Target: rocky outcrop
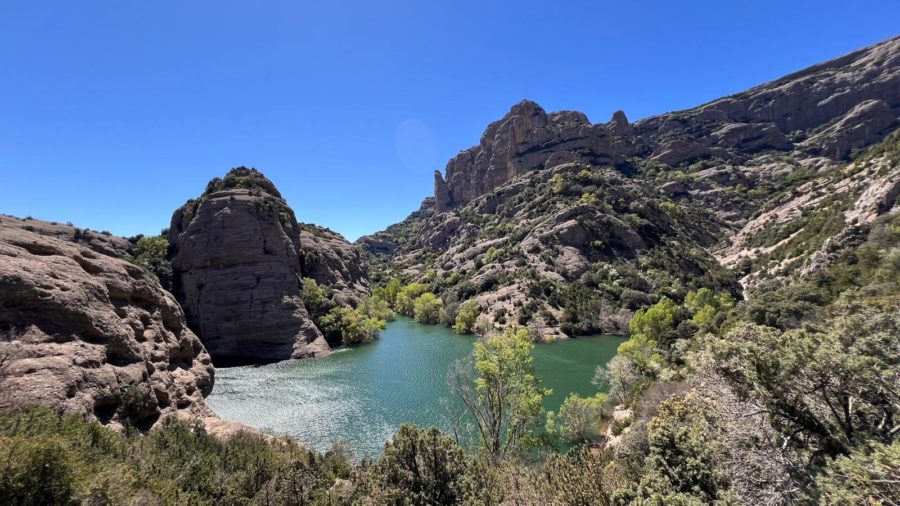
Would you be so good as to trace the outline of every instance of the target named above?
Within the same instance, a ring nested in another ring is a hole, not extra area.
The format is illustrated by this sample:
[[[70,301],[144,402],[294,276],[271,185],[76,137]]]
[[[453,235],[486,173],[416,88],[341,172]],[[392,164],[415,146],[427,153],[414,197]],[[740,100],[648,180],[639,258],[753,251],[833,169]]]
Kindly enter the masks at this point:
[[[834,122],[868,100],[882,100],[896,117],[900,112],[900,38],[893,38],[884,42],[808,68],[743,92],[717,100],[693,109],[666,114],[640,121],[635,124],[635,133],[646,150],[672,139],[689,137],[699,141],[706,139],[713,146],[721,145],[717,140],[709,136],[727,124],[740,124],[767,130],[772,140],[780,140],[774,128],[783,133],[811,131]],[[869,137],[868,143],[879,141],[881,137]]]
[[[569,153],[566,162],[581,161],[597,165],[618,165],[623,163],[631,148],[628,141],[629,127],[625,115],[620,110],[609,124],[592,125],[583,113],[571,111],[561,111],[548,114],[536,103],[525,100],[513,106],[507,115],[487,127],[478,146],[462,152],[448,162],[445,177],[435,176],[436,199],[438,212],[443,212],[454,206],[468,202],[495,189],[518,175],[543,167],[556,153]]]
[[[815,154],[819,154],[831,157],[835,159],[844,159],[850,154],[852,149],[859,148],[870,144],[882,138],[887,130],[897,123],[896,113],[882,100],[868,100],[859,104],[831,125],[800,144],[800,148]]]
[[[214,370],[208,353],[196,335],[188,328],[181,308],[173,296],[162,289],[153,274],[119,257],[127,255],[128,241],[108,235],[35,220],[23,220],[0,216],[0,410],[37,402],[63,412],[79,413],[108,424],[131,423],[146,429],[162,417],[177,413],[206,417],[213,416],[202,399],[212,390]]]
[[[175,292],[183,306],[189,323],[201,338],[217,364],[269,362],[288,359],[322,356],[330,351],[322,334],[310,319],[301,299],[301,229],[294,214],[269,180],[254,169],[239,168],[233,170],[223,179],[213,179],[202,196],[175,211],[169,233]]]
[[[328,229],[309,224],[302,224],[299,240],[301,249],[301,275],[312,278],[320,285],[324,285],[334,291],[336,303],[355,306],[369,293],[369,286],[361,262],[359,251],[341,235]]]
[[[626,172],[633,170],[629,163],[630,157],[649,158],[659,163],[674,166],[713,156],[738,164],[763,151],[789,152],[798,147],[811,155],[843,159],[853,150],[880,141],[895,123],[900,112],[900,38],[895,38],[746,91],[688,110],[659,115],[630,124],[622,111],[617,111],[609,123],[592,124],[583,113],[563,111],[548,114],[537,104],[527,100],[514,105],[504,117],[488,126],[478,145],[462,152],[448,162],[444,174],[435,173],[435,197],[437,213],[445,212],[487,194],[526,172],[574,162],[596,166],[614,166]]]

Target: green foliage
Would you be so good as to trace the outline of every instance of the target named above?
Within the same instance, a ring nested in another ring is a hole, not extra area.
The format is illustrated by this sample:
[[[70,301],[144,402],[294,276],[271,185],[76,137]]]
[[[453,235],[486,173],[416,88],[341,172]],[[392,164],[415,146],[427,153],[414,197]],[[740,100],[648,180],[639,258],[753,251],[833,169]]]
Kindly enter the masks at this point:
[[[169,244],[167,238],[161,235],[159,236],[141,236],[134,245],[132,249],[134,263],[145,268],[155,275],[165,289],[172,290],[173,272],[171,264],[167,258]]]
[[[5,504],[35,505],[60,504],[76,504],[76,475],[71,455],[65,445],[65,441],[56,436],[32,438],[19,435],[14,437],[0,436],[0,456],[3,463],[0,467],[0,503]]]
[[[887,313],[861,305],[856,301],[845,299],[833,310],[836,314],[820,328],[812,326],[784,332],[772,328],[743,324],[728,332],[725,338],[714,340],[708,344],[720,373],[731,381],[739,391],[758,397],[766,406],[774,426],[815,459],[846,454],[862,442],[870,439],[890,441],[892,426],[884,421],[894,419],[900,410],[900,392],[895,387],[900,366],[900,319],[895,311]]]
[[[414,316],[415,300],[427,291],[428,285],[417,283],[412,283],[398,290],[393,307],[397,313],[410,317]]]
[[[169,418],[147,434],[117,434],[94,422],[89,422],[78,416],[60,416],[45,408],[32,407],[0,416],[0,504],[251,504],[257,501],[274,504],[306,504],[324,501],[329,487],[339,478],[349,479],[351,468],[344,456],[331,452],[319,455],[301,448],[292,440],[275,440],[249,433],[240,433],[224,440],[207,434],[200,425]]]
[[[461,447],[451,438],[444,435],[436,428],[425,430],[409,425],[402,425],[398,431],[385,446],[384,453],[373,467],[371,474],[371,483],[386,503],[410,505],[431,504],[458,504],[463,502],[467,487],[466,475],[468,468],[467,459]]]
[[[453,327],[454,331],[459,334],[468,334],[472,333],[477,319],[480,314],[480,308],[476,300],[470,299],[459,306]]]
[[[318,284],[315,279],[308,277],[302,278],[302,286],[301,295],[304,305],[314,320],[326,314],[329,309],[329,295],[326,289]]]
[[[342,306],[331,309],[320,321],[322,331],[328,336],[339,336],[342,345],[355,345],[371,342],[386,325],[385,320],[367,315],[361,309]]]
[[[602,434],[601,428],[604,411],[603,407],[606,400],[606,394],[600,393],[590,397],[582,397],[576,394],[570,394],[561,405],[558,415],[553,412],[548,412],[546,428],[548,434],[558,437],[568,443],[581,443],[599,439]]]
[[[532,352],[534,345],[527,329],[507,329],[504,333],[488,337],[475,345],[471,361],[458,362],[450,376],[450,389],[462,399],[476,423],[482,445],[493,460],[525,443],[531,429],[539,424],[543,411],[543,400],[551,391],[539,387],[539,381],[534,372]]]
[[[727,480],[717,464],[714,443],[708,439],[711,428],[711,414],[705,411],[701,403],[692,398],[672,397],[660,406],[657,416],[651,420],[648,430],[649,454],[640,480],[617,492],[614,498],[617,504],[705,504],[718,503],[722,504],[737,503],[729,496]]]
[[[610,464],[608,458],[604,455],[594,455],[587,447],[580,447],[564,455],[551,455],[543,466],[543,474],[545,478],[546,498],[535,504],[583,505],[600,506],[612,504],[611,495],[606,478],[609,473]]]
[[[504,250],[502,248],[498,248],[491,246],[487,251],[484,256],[484,263],[489,264],[494,262],[504,254]]]
[[[630,324],[631,337],[619,346],[618,353],[632,362],[640,373],[650,376],[654,376],[662,365],[663,358],[658,349],[661,345],[673,337],[677,320],[677,306],[669,298],[664,298],[647,310],[640,310],[635,313]]]
[[[869,447],[860,447],[847,456],[842,456],[829,463],[824,473],[816,480],[821,494],[819,504],[828,505],[867,504],[892,504],[900,495],[900,440],[890,444],[874,443]]]
[[[415,320],[420,323],[431,324],[439,323],[441,319],[441,312],[443,309],[443,302],[437,296],[427,291],[415,299],[413,312]]]
[[[564,192],[566,184],[565,178],[562,174],[558,173],[552,176],[549,180],[549,184],[552,192],[556,194],[560,194]]]
[[[343,345],[355,345],[371,342],[394,316],[386,301],[376,296],[368,297],[362,300],[356,308],[339,305],[333,301],[333,293],[325,287],[321,286],[312,278],[303,278],[301,294],[304,304],[317,326],[331,343],[339,343]]]

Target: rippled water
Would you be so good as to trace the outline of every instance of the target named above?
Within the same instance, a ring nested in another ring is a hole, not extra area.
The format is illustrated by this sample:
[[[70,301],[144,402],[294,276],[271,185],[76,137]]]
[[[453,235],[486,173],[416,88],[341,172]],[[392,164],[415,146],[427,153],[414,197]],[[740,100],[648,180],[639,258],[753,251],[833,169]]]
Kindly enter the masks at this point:
[[[359,456],[377,456],[401,423],[407,422],[422,426],[443,425],[444,415],[440,399],[450,397],[445,377],[451,364],[471,352],[474,338],[458,335],[445,327],[418,324],[409,319],[402,318],[390,323],[377,341],[369,345],[335,351],[326,358],[286,362],[256,367],[252,366],[216,369],[215,389],[206,400],[220,417],[240,421],[268,432],[291,435],[317,450],[325,451],[337,440],[349,442]],[[548,409],[557,409],[568,393],[592,394],[595,390],[591,383],[595,367],[609,361],[623,337],[601,336],[537,345],[534,353],[536,371],[555,392],[547,400]]]

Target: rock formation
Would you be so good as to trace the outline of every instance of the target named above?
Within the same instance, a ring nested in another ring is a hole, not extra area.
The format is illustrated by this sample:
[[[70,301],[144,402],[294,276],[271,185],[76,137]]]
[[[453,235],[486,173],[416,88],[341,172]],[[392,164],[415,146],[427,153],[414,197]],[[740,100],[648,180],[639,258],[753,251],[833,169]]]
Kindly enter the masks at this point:
[[[623,112],[617,111],[609,123],[593,125],[583,113],[564,111],[548,114],[537,104],[527,100],[514,105],[504,117],[488,126],[478,145],[462,152],[448,162],[444,175],[435,174],[435,196],[438,212],[444,212],[488,193],[525,172],[570,162],[577,162],[597,166],[612,165],[628,172],[630,157],[644,157],[672,166],[703,158],[716,157],[734,162],[742,162],[752,155],[765,150],[790,151],[795,148],[836,159],[845,159],[852,150],[880,141],[896,122],[900,111],[900,38],[895,38],[746,91],[688,110],[660,115],[629,124]],[[791,135],[797,146],[787,138]]]
[[[358,250],[341,235],[329,229],[309,224],[302,224],[299,239],[301,250],[301,272],[303,276],[315,279],[317,283],[333,290],[335,294],[335,303],[356,306],[369,292],[369,287]]]
[[[735,279],[742,275],[745,290],[757,280],[789,280],[793,272],[811,272],[839,256],[867,224],[895,208],[898,180],[896,131],[900,112],[900,38],[895,38],[737,94],[690,109],[631,122],[618,110],[607,123],[592,124],[583,113],[568,111],[549,113],[533,102],[523,100],[485,130],[478,145],[458,154],[434,178],[434,195],[404,221],[358,241],[374,277],[429,283],[450,309],[465,300],[477,300],[482,314],[482,328],[525,324],[543,336],[624,330],[632,310],[649,305],[660,294],[677,295],[698,286],[737,294]]]
[[[131,423],[145,429],[164,416],[180,412],[206,417],[213,416],[202,399],[212,390],[214,369],[204,346],[186,324],[182,310],[172,295],[162,289],[153,274],[121,258],[127,255],[129,243],[123,239],[70,226],[3,216],[0,220],[0,410],[37,402],[65,412],[80,413],[104,423]]]
[[[322,334],[312,322],[301,300],[301,229],[293,213],[271,182],[255,169],[238,168],[233,170],[223,179],[213,179],[203,195],[175,211],[169,232],[175,291],[184,308],[189,323],[201,338],[217,364],[256,363],[326,355],[330,350]]]

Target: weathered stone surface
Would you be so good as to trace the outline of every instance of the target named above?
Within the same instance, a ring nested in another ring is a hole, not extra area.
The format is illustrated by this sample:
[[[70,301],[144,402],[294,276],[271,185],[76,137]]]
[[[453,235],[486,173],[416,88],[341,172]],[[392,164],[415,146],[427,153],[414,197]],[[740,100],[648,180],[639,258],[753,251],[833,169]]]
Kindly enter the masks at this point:
[[[895,112],[882,100],[868,100],[856,106],[832,125],[800,144],[800,148],[815,154],[820,154],[837,159],[847,158],[852,149],[868,145],[882,137],[888,128],[896,124],[897,120]]]
[[[548,114],[537,104],[527,100],[514,105],[504,117],[488,126],[478,145],[462,152],[448,162],[444,175],[435,174],[435,197],[439,213],[472,201],[524,173],[573,162],[596,166],[612,165],[627,171],[629,157],[649,157],[658,162],[673,166],[705,158],[716,157],[738,163],[763,150],[790,152],[794,147],[785,134],[801,133],[796,139],[813,136],[799,146],[814,155],[820,154],[837,159],[845,158],[850,151],[879,141],[900,114],[900,38],[895,38],[737,94],[688,110],[659,115],[630,124],[622,111],[617,111],[607,124],[591,124],[584,114],[572,111],[561,111]]]
[[[301,250],[301,271],[303,276],[315,279],[318,284],[334,289],[336,302],[356,306],[369,292],[369,286],[361,262],[359,251],[341,235],[326,228],[303,223],[299,239]]]
[[[572,154],[564,162],[579,160],[599,165],[614,165],[623,163],[628,143],[621,138],[627,136],[629,127],[624,113],[617,115],[610,124],[592,125],[583,113],[571,111],[560,111],[548,115],[538,104],[525,100],[513,106],[507,115],[487,127],[478,146],[462,152],[447,163],[444,183],[436,176],[436,199],[440,213],[453,206],[468,202],[502,185],[516,176],[532,170],[544,167],[555,154],[563,152]]]
[[[196,201],[189,202],[174,213],[169,233],[176,294],[184,307],[188,320],[218,364],[268,362],[288,359],[322,356],[330,351],[323,336],[310,319],[301,299],[301,230],[292,211],[280,197],[271,182],[256,170],[240,168],[230,172],[223,182],[211,181],[207,192]]]
[[[172,295],[162,289],[153,274],[118,257],[128,251],[127,240],[77,230],[73,227],[0,216],[0,410],[36,402],[66,412],[83,414],[106,423],[120,423],[127,419],[145,429],[164,416],[178,412],[204,417],[213,416],[202,398],[212,390],[214,369],[204,346],[186,324],[182,310]]]

